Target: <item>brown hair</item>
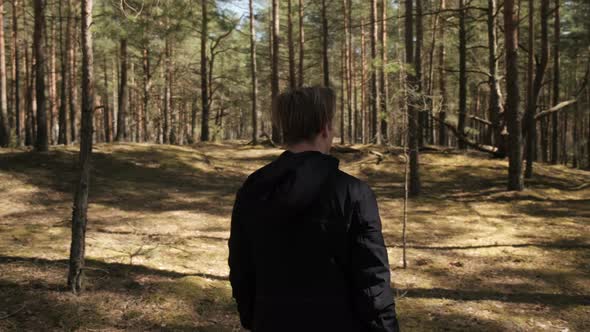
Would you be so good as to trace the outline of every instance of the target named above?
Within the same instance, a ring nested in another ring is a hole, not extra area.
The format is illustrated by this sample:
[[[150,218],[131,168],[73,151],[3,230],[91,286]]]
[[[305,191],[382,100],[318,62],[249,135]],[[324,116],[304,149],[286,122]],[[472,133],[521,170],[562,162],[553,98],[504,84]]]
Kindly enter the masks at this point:
[[[335,111],[335,105],[336,97],[334,92],[331,88],[321,87],[302,87],[285,92],[281,94],[276,98],[272,114],[272,120],[274,125],[282,131],[284,144],[293,144],[312,139],[319,133],[326,124],[331,124]]]

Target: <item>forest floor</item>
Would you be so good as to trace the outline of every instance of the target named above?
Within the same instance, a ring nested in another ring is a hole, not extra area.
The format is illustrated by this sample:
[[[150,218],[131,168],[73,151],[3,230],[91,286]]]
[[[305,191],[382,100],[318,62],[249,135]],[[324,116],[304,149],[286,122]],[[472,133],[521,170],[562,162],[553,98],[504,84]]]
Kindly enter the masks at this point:
[[[274,159],[281,151],[277,149],[247,146],[237,143],[199,144],[188,147],[141,144],[96,145],[93,161],[86,254],[88,259],[84,292],[76,297],[65,288],[70,237],[71,206],[77,154],[76,147],[55,147],[43,155],[22,150],[0,150],[0,330],[120,331],[124,330],[193,331],[240,331],[228,281],[227,246],[234,193],[249,173]],[[507,163],[481,154],[433,151],[421,154],[423,196],[409,203],[408,232],[408,269],[401,269],[401,226],[403,206],[403,158],[388,153],[379,165],[368,147],[356,146],[363,152],[337,154],[344,170],[369,182],[378,198],[390,260],[400,323],[404,331],[590,331],[590,172],[537,164],[534,179],[527,181],[527,189],[519,193],[505,191]]]

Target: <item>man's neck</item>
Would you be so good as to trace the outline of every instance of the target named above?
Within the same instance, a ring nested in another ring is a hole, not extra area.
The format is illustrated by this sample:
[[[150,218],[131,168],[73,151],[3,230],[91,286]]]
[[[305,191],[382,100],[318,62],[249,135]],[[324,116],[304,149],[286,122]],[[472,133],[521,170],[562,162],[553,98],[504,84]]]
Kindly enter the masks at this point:
[[[298,153],[308,151],[317,151],[323,153],[325,153],[318,145],[307,142],[303,142],[295,144],[289,145],[285,148],[291,152],[294,153]]]

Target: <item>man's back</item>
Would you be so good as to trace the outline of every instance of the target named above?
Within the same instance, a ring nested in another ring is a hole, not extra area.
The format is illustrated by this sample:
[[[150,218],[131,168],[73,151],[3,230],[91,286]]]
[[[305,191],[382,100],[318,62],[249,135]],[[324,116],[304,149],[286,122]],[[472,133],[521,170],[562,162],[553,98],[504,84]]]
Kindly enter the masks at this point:
[[[378,211],[374,195],[366,184],[338,169],[338,160],[316,151],[296,153],[286,151],[275,161],[252,174],[238,192],[233,214],[230,241],[230,278],[243,325],[258,331],[397,331],[397,325],[386,250],[383,241]]]

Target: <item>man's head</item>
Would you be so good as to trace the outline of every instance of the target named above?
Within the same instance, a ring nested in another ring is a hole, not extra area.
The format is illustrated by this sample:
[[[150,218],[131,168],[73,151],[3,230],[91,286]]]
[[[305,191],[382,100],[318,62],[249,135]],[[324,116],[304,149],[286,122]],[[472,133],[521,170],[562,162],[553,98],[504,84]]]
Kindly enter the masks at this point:
[[[272,113],[273,123],[282,131],[284,143],[289,147],[301,144],[310,145],[324,153],[328,153],[331,147],[333,137],[332,128],[332,122],[335,111],[336,96],[332,89],[321,87],[305,87],[291,90],[283,93],[278,96]]]

